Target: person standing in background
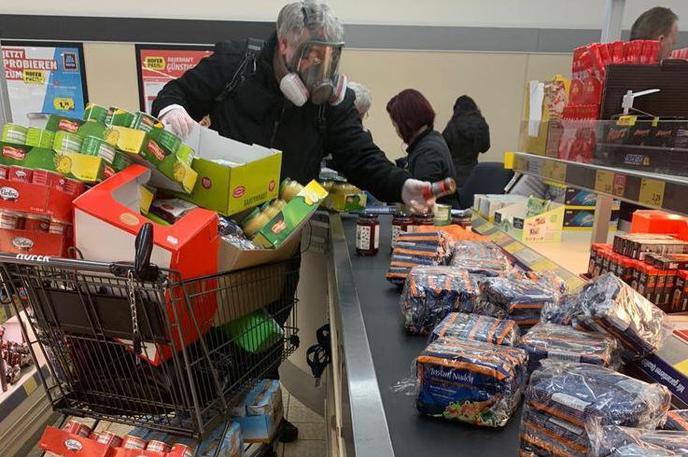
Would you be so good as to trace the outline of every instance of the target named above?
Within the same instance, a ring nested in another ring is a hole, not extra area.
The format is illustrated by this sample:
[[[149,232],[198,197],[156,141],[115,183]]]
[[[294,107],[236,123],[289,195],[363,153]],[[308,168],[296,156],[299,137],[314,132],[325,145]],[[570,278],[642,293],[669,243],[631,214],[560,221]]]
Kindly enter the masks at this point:
[[[659,60],[670,57],[676,43],[678,36],[678,16],[671,9],[659,6],[650,9],[641,14],[636,20],[632,26],[631,31],[630,40],[659,40],[661,45],[660,48]]]
[[[455,101],[452,117],[445,128],[442,134],[449,148],[456,172],[457,187],[462,187],[478,162],[478,155],[489,150],[490,146],[490,138],[489,127],[477,105],[473,99],[467,95],[463,95]]]
[[[455,170],[447,144],[441,134],[434,129],[435,112],[430,103],[419,91],[412,89],[406,89],[395,96],[389,101],[386,108],[397,133],[407,146],[408,162],[406,167],[413,178],[424,181],[435,182],[450,177],[456,179]],[[437,202],[457,208],[459,203],[456,195],[440,198]]]
[[[369,91],[367,87],[361,84],[356,82],[350,81],[348,84],[348,88],[354,92],[355,96],[354,105],[359,116],[362,122],[368,115],[368,112],[372,104],[372,99]]]

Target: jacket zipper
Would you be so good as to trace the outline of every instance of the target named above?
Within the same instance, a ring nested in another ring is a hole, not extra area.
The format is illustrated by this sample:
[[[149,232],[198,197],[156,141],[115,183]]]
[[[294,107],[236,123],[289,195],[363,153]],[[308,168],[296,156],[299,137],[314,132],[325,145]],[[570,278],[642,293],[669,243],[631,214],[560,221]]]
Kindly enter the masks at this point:
[[[274,144],[277,132],[283,116],[286,106],[284,100],[282,100],[282,104],[279,116],[275,120],[273,124],[273,128],[270,141],[270,148],[274,148]]]

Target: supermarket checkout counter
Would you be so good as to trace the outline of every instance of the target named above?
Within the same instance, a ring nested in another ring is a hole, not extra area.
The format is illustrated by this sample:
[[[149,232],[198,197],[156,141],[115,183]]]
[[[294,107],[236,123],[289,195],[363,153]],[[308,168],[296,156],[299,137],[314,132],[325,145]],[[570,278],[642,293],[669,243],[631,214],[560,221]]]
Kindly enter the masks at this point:
[[[330,443],[339,442],[340,455],[360,457],[415,457],[429,455],[454,455],[460,457],[491,457],[514,456],[518,454],[520,418],[516,414],[503,429],[493,430],[423,417],[416,412],[413,388],[401,392],[393,387],[412,377],[412,361],[426,347],[426,338],[407,335],[400,324],[399,290],[384,278],[390,258],[391,217],[381,216],[380,253],[374,257],[360,257],[355,254],[355,216],[330,215],[330,317],[333,329],[333,364],[328,381],[331,386],[328,398],[337,413],[326,407],[330,426]]]

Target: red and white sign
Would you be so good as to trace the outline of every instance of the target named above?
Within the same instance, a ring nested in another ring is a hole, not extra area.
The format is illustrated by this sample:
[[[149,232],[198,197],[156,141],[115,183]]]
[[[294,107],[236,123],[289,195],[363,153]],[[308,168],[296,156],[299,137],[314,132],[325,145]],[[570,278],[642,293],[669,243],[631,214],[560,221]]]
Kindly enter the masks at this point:
[[[139,85],[140,91],[140,108],[150,114],[153,101],[165,84],[180,77],[188,70],[196,66],[203,58],[210,56],[213,52],[211,47],[183,47],[138,45],[136,49],[137,55]]]

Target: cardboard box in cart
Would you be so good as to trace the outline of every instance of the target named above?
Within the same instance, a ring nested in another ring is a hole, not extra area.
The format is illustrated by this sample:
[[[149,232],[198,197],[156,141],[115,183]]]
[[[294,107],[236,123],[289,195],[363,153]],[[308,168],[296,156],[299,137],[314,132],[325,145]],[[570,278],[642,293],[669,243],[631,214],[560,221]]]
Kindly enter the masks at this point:
[[[191,167],[198,173],[198,179],[191,195],[182,197],[204,208],[212,209],[224,215],[229,216],[238,213],[274,199],[278,197],[282,155],[280,151],[256,145],[249,145],[220,136],[216,131],[197,126],[186,140],[187,144],[197,152]]]
[[[94,187],[74,201],[75,215],[75,243],[86,259],[108,262],[119,261],[131,262],[134,258],[134,240],[143,224],[151,221],[140,214],[141,197],[140,186],[146,184],[151,176],[151,170],[138,164],[132,166]],[[295,232],[277,249],[244,251],[221,239],[218,234],[218,216],[214,212],[198,208],[187,213],[173,225],[165,226],[154,224],[154,245],[150,262],[164,268],[178,270],[184,279],[193,278],[260,265],[273,263],[287,259],[299,248],[300,232]],[[218,313],[215,294],[200,294],[192,303],[203,334],[214,324],[221,325],[265,306],[279,297],[283,289],[285,268],[284,264],[273,264],[258,274],[253,271],[239,271],[232,275],[195,283],[195,287],[206,287],[222,295],[222,305]],[[200,336],[192,327],[190,318],[183,309],[184,303],[175,296],[184,336],[184,344],[190,344]],[[146,350],[152,363],[159,364],[171,356],[170,348],[146,344]]]

